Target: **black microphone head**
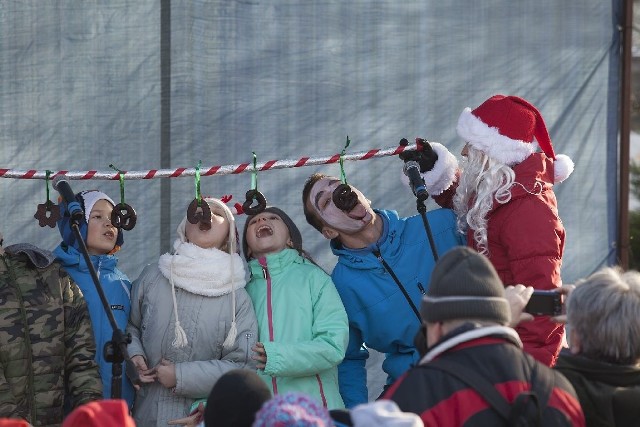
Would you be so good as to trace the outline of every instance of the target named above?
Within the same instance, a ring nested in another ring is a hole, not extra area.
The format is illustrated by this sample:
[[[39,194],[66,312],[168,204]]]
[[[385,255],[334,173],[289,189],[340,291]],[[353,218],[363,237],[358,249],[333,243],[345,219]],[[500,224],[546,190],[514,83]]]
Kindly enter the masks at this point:
[[[55,190],[59,190],[58,185],[61,181],[67,182],[68,183],[67,179],[65,175],[56,175],[52,180],[52,185]]]
[[[407,175],[409,169],[414,168],[420,173],[420,168],[418,162],[414,160],[408,160],[404,162],[403,169],[404,174]]]

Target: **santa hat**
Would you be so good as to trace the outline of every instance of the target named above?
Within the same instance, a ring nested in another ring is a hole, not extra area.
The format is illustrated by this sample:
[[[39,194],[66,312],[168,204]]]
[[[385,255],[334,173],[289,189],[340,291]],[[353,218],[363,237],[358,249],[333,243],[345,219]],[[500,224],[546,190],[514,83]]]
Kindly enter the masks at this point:
[[[515,165],[523,161],[539,148],[543,151],[546,156],[554,160],[554,182],[562,182],[573,172],[574,163],[567,155],[555,155],[550,137],[543,119],[538,109],[527,101],[517,96],[494,95],[475,109],[465,108],[458,120],[457,129],[458,135],[475,148],[483,152],[492,159],[510,166]]]

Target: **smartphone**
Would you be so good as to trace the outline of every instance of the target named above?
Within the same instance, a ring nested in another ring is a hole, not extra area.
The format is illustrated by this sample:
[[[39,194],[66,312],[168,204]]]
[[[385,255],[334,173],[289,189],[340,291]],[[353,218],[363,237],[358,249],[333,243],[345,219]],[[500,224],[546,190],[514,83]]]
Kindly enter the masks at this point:
[[[562,314],[562,295],[558,292],[551,290],[535,290],[525,308],[525,312],[535,315],[556,316]]]

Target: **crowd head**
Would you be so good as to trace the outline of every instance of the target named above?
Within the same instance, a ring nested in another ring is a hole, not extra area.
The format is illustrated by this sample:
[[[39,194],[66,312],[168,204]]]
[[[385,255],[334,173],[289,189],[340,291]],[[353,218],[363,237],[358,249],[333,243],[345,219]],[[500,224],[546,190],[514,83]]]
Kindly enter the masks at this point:
[[[640,360],[640,290],[640,273],[633,271],[624,272],[618,268],[605,268],[576,283],[576,288],[570,295],[566,304],[569,335],[572,351],[593,359],[621,365],[636,365]]]

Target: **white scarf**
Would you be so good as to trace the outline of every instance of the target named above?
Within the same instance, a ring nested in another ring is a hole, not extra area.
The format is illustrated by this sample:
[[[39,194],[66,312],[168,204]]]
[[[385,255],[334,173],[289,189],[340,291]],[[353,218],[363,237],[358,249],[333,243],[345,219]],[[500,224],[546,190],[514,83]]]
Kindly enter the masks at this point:
[[[188,345],[186,334],[179,321],[174,287],[176,286],[193,294],[211,297],[219,296],[231,293],[232,297],[231,311],[232,315],[232,323],[228,334],[223,344],[223,348],[228,349],[234,344],[237,334],[237,329],[235,313],[235,289],[245,287],[245,270],[240,256],[236,253],[229,254],[216,248],[202,248],[192,243],[184,242],[180,239],[176,239],[174,243],[174,254],[165,254],[160,257],[158,264],[160,271],[169,281],[171,285],[175,319],[175,338],[172,344],[176,349]]]
[[[241,258],[237,253],[229,254],[216,248],[204,249],[192,243],[182,242],[177,238],[174,244],[175,254],[166,253],[160,257],[158,263],[161,273],[177,287],[194,294],[206,296],[221,296],[229,293],[234,289],[245,287],[245,269]]]

